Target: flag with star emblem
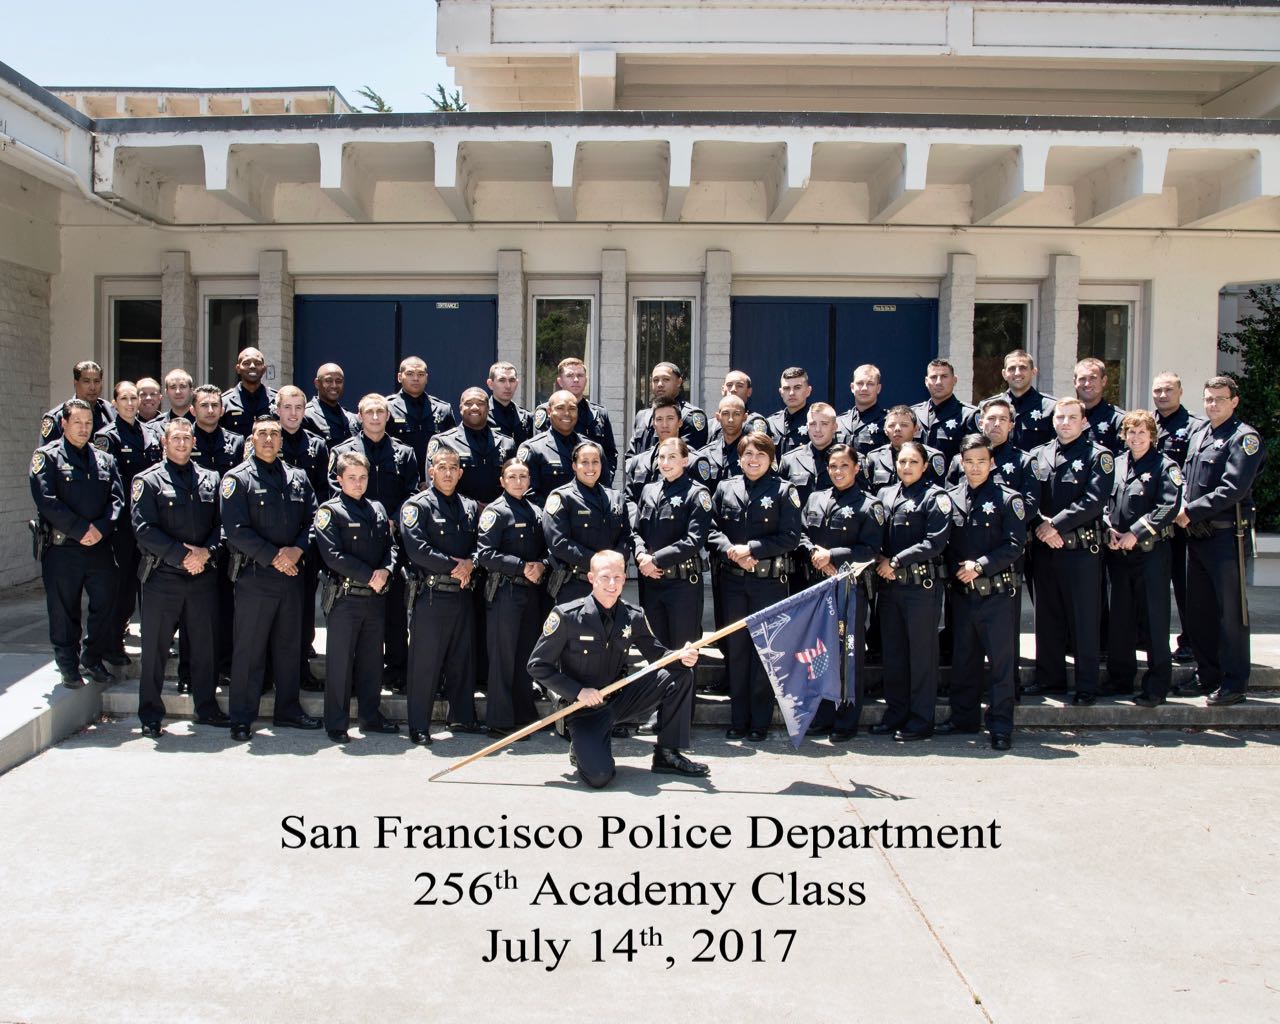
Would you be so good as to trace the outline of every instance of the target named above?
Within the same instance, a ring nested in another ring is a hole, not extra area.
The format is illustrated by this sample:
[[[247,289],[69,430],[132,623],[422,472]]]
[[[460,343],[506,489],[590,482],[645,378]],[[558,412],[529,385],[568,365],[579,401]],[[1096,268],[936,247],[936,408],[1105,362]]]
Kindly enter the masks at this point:
[[[798,748],[823,699],[839,702],[842,697],[842,656],[845,676],[844,692],[851,701],[856,691],[855,661],[852,643],[842,644],[842,623],[848,626],[843,632],[853,639],[861,587],[845,585],[850,573],[840,573],[747,617],[747,628],[770,681],[793,745]]]

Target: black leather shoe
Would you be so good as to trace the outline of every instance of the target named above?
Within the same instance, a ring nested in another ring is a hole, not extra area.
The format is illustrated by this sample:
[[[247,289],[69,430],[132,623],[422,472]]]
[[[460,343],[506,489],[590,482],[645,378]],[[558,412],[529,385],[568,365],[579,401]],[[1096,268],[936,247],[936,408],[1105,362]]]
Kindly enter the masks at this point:
[[[406,682],[404,673],[399,671],[389,670],[384,670],[382,680],[382,687],[390,692],[403,694],[406,689]]]
[[[1193,675],[1191,679],[1175,688],[1174,692],[1176,696],[1185,697],[1203,696],[1213,692],[1213,688],[1202,683],[1197,675]]]
[[[1076,706],[1092,706],[1096,703],[1097,695],[1093,693],[1084,693],[1078,692],[1073,695],[1071,703]]]
[[[487,731],[487,727],[483,723],[477,722],[462,722],[458,723],[449,723],[447,727],[451,733],[478,734],[483,734]]]
[[[348,732],[336,730],[327,730],[327,736],[333,743],[344,744],[351,742],[351,738]]]
[[[179,678],[176,685],[176,690],[179,695],[183,695],[190,694],[191,690],[191,681],[187,678]]]
[[[361,731],[366,734],[397,734],[399,727],[398,723],[383,719],[376,722],[362,723],[360,726]]]
[[[85,681],[78,668],[60,670],[60,675],[62,683],[67,689],[77,689],[81,688],[85,685]]]
[[[432,738],[428,732],[422,732],[414,730],[410,730],[409,737],[412,744],[419,745],[432,745]]]
[[[747,739],[752,742],[762,742],[767,740],[769,735],[768,731],[763,729],[750,729],[747,734]]]
[[[141,729],[142,736],[157,739],[164,734],[160,723],[156,722],[148,722],[142,724]]]
[[[127,654],[123,651],[106,653],[103,657],[103,661],[112,666],[119,667],[130,666],[131,660]]]
[[[105,684],[113,682],[115,677],[100,660],[93,661],[81,660],[81,666],[82,672],[96,682]]]
[[[273,727],[280,728],[294,728],[304,730],[317,730],[323,727],[323,722],[321,718],[307,714],[287,719],[273,719]]]
[[[934,731],[935,735],[970,734],[976,734],[980,732],[979,727],[960,726],[949,719],[935,726]]]
[[[1194,663],[1195,659],[1194,653],[1188,645],[1178,645],[1172,654],[1172,658],[1175,663],[1182,664]]]
[[[1147,708],[1154,708],[1166,702],[1163,698],[1157,698],[1144,694],[1137,694],[1132,697],[1133,703],[1139,706]]]
[[[238,742],[247,741],[251,738],[252,731],[250,726],[245,724],[233,724],[231,727],[231,739]]]
[[[307,692],[322,692],[326,689],[324,682],[316,678],[312,672],[308,669],[302,676],[300,682],[300,689]]]
[[[904,729],[900,729],[894,732],[894,741],[903,742],[910,742],[930,739],[933,733]]]
[[[1109,684],[1099,689],[1100,695],[1111,696],[1117,697],[1121,699],[1130,699],[1134,693],[1134,688],[1133,684],[1126,685]]]
[[[231,723],[229,717],[225,714],[219,711],[218,713],[197,717],[194,723],[201,725],[220,727],[228,727]]]
[[[993,734],[990,741],[991,749],[998,751],[1008,751],[1011,747],[1011,736],[1000,734]]]
[[[845,731],[833,729],[830,734],[830,739],[832,743],[843,743],[852,741],[856,736],[856,732]]]
[[[1067,694],[1067,689],[1066,685],[1058,686],[1033,682],[1022,689],[1023,694],[1029,696],[1038,696],[1056,694]]]
[[[732,727],[726,730],[725,738],[729,740],[740,740],[745,739],[747,734],[746,730],[745,730]]]
[[[900,727],[882,722],[871,725],[868,730],[871,735],[881,736],[882,735],[892,735],[898,731]]]
[[[1225,706],[1232,705],[1243,702],[1246,698],[1245,693],[1238,691],[1232,691],[1221,688],[1219,688],[1207,696],[1206,701],[1207,706]]]
[[[673,774],[691,777],[705,777],[711,773],[708,765],[690,760],[677,749],[663,746],[657,746],[654,751],[651,770],[655,773],[664,774]]]

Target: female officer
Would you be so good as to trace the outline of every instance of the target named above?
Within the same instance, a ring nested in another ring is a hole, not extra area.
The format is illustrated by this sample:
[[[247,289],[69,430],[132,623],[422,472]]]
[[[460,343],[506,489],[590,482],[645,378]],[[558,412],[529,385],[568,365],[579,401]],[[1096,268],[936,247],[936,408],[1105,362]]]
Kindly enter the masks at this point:
[[[602,446],[593,441],[583,441],[574,448],[572,458],[575,480],[554,489],[547,497],[544,509],[543,527],[548,549],[558,570],[569,574],[553,597],[556,603],[563,603],[584,597],[592,592],[587,576],[592,556],[602,550],[615,550],[626,560],[630,547],[630,524],[624,495],[599,483],[605,464]]]
[[[768,434],[754,430],[741,437],[738,448],[741,476],[721,481],[713,498],[713,524],[708,538],[715,555],[715,570],[719,576],[725,622],[735,621],[787,597],[787,580],[792,568],[792,555],[801,540],[800,498],[792,485],[771,469],[777,448]],[[768,679],[747,632],[739,629],[728,638],[727,663],[730,684],[731,722],[725,738],[761,741],[767,739],[775,701]]]
[[[882,722],[870,728],[873,735],[891,734],[900,742],[927,739],[933,735],[938,676],[939,649],[937,632],[942,603],[941,558],[950,530],[951,499],[942,489],[924,480],[928,457],[925,447],[917,441],[906,441],[897,452],[896,467],[899,482],[880,494],[887,518],[876,572],[883,582],[879,604],[884,656],[884,693],[887,706]]]
[[[547,549],[543,532],[542,511],[525,497],[531,484],[528,467],[516,457],[502,464],[500,478],[503,493],[486,507],[479,520],[477,561],[489,574],[486,588],[487,624],[488,689],[486,723],[491,735],[503,735],[538,718],[527,664],[541,626],[540,586],[546,569]]]
[[[689,447],[683,438],[666,438],[657,448],[656,461],[661,478],[644,486],[634,513],[632,540],[638,569],[641,606],[658,641],[672,650],[697,639],[701,633],[702,612],[701,559],[711,521],[711,492],[684,473],[690,461]]]
[[[827,467],[833,487],[810,494],[803,513],[803,534],[800,544],[806,563],[806,577],[812,583],[836,574],[843,564],[872,561],[879,554],[885,518],[883,506],[877,498],[854,486],[859,467],[857,449],[838,442],[828,450]],[[866,599],[860,599],[856,608],[852,608],[855,670],[854,679],[849,681],[850,699],[836,705],[824,700],[808,731],[812,736],[830,731],[832,742],[847,742],[856,736],[862,705],[861,686],[854,683],[863,677],[865,647]],[[862,583],[854,581],[851,586],[856,589]]]

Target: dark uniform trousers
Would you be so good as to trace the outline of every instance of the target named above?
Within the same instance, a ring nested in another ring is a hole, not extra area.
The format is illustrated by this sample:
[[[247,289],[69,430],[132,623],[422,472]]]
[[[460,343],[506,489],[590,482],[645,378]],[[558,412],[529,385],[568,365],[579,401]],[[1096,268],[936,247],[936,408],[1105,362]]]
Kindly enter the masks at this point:
[[[674,649],[697,640],[702,635],[703,591],[700,574],[694,573],[694,579],[650,579],[640,574],[638,581],[640,602],[654,634],[664,646]]]
[[[1235,529],[1214,529],[1212,536],[1205,538],[1188,537],[1187,590],[1188,612],[1187,632],[1196,657],[1201,687],[1243,693],[1247,690],[1251,656],[1250,631],[1242,625],[1242,609]]]
[[[1018,632],[1013,624],[1017,606],[1017,595],[1006,592],[982,596],[969,589],[953,587],[949,596],[954,618],[954,651],[950,689],[951,721],[960,728],[979,728],[984,653],[989,662],[991,695],[985,725],[993,736],[1008,736],[1012,734],[1018,650]]]
[[[447,721],[451,723],[472,723],[476,721],[474,697],[474,605],[470,590],[448,590],[424,588],[415,602],[412,620],[413,642],[410,646],[407,701],[409,731],[428,732],[438,683],[442,675],[448,706]]]
[[[1070,641],[1074,653],[1076,693],[1096,696],[1099,686],[1101,576],[1102,571],[1100,555],[1085,548],[1055,550],[1040,542],[1034,549],[1035,602],[1036,684],[1066,691],[1067,684],[1065,659]]]
[[[380,709],[383,641],[388,597],[384,595],[364,595],[346,594],[339,596],[327,615],[326,678],[324,709],[325,729],[334,732],[345,732],[350,724],[350,706],[353,690],[357,701],[358,720],[362,726],[383,720]]]
[[[878,580],[880,624],[883,647],[885,712],[882,720],[884,725],[915,732],[933,733],[938,673],[938,646],[935,638],[942,606],[941,586],[928,587]]]
[[[190,680],[197,718],[212,717],[221,713],[216,698],[215,622],[217,610],[217,571],[212,565],[197,576],[163,567],[156,568],[142,588],[142,664],[139,694],[139,718],[144,723],[160,723],[165,713],[162,696],[165,668],[175,631],[180,627],[191,654]]]
[[[731,704],[732,727],[740,731],[769,729],[776,701],[764,667],[756,652],[747,629],[739,629],[729,636],[726,656]],[[719,570],[722,609],[726,622],[734,622],[789,596],[787,578],[766,578],[738,575],[723,567]]]
[[[656,745],[676,749],[688,747],[690,741],[693,691],[693,674],[691,669],[679,665],[648,674],[607,697],[602,706],[577,710],[567,721],[580,776],[591,788],[600,788],[608,784],[615,774],[615,764],[610,739],[614,726],[619,723],[646,719],[656,711],[660,720]]]
[[[98,662],[119,641],[112,632],[114,621],[113,613],[117,584],[117,570],[110,538],[104,538],[95,544],[87,547],[74,541],[63,545],[50,545],[42,560],[42,577],[47,597],[51,642],[59,670],[75,671],[80,657],[82,592],[88,594],[88,613],[84,631],[83,660],[89,663]]]
[[[128,512],[122,517],[121,524],[111,535],[110,542],[114,559],[119,571],[116,577],[116,589],[113,598],[112,618],[109,636],[106,641],[106,652],[121,651],[129,622],[136,608],[139,584],[138,571],[141,556],[132,530],[128,524]]]
[[[1106,551],[1105,556],[1110,584],[1110,629],[1108,641],[1108,677],[1111,687],[1127,693],[1132,691],[1137,669],[1135,637],[1147,651],[1148,668],[1140,689],[1144,695],[1160,699],[1167,696],[1172,684],[1172,660],[1169,644],[1171,607],[1169,586],[1172,552],[1169,542],[1161,540],[1149,551]]]
[[[507,729],[536,720],[538,715],[527,665],[543,619],[540,595],[543,588],[504,581],[500,584],[488,609],[489,627],[486,633],[488,668],[486,723],[490,728]]]
[[[304,714],[299,697],[298,669],[301,643],[303,575],[287,576],[272,568],[249,562],[244,567],[235,585],[234,635],[236,640],[232,663],[229,714],[233,724],[250,725],[257,716],[269,652],[272,666],[275,692],[274,719],[301,718]]]

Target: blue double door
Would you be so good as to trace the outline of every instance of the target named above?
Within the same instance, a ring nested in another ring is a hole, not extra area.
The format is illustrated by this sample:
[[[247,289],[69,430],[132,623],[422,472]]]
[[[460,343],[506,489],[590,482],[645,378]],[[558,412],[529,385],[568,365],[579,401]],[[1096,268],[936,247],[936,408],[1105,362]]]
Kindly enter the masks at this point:
[[[361,396],[370,393],[389,394],[397,390],[396,375],[400,360],[416,355],[428,362],[429,392],[457,407],[460,394],[466,387],[483,386],[497,351],[497,301],[495,296],[305,296],[295,298],[295,380],[309,396],[314,394],[315,369],[328,361],[342,365],[346,381],[344,404],[354,410]]]
[[[889,298],[772,298],[738,297],[732,303],[731,365],[751,375],[754,387],[753,408],[766,414],[782,406],[776,390],[783,369],[794,365],[806,368],[813,390],[811,401],[827,401],[841,413],[853,405],[849,386],[854,368],[864,363],[876,364],[882,372],[881,405],[912,404],[927,398],[924,382],[927,364],[938,352],[938,300]]]

